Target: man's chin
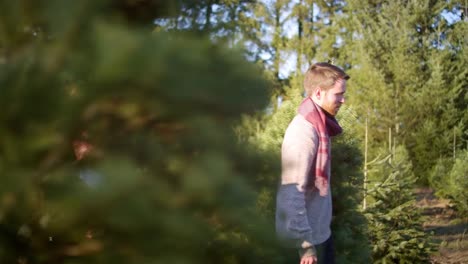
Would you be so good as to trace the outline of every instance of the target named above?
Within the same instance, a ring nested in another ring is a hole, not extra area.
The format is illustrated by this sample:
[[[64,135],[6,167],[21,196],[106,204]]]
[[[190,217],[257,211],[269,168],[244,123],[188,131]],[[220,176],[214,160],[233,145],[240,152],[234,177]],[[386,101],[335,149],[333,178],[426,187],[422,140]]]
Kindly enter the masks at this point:
[[[336,116],[339,111],[341,107],[336,107],[338,108],[335,108],[333,116],[334,115],[335,117],[335,114]]]
[[[330,108],[322,107],[323,110],[328,114],[334,117],[338,113],[339,109],[339,107],[337,108]]]

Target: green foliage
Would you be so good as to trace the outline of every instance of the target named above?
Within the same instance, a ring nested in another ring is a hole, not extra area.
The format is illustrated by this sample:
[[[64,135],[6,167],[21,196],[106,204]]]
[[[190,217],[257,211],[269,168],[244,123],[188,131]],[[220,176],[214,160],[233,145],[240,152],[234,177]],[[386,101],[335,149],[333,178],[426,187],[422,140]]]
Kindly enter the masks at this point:
[[[427,176],[438,158],[451,156],[452,148],[463,149],[467,141],[462,131],[466,131],[466,89],[462,88],[467,86],[466,80],[466,40],[459,39],[460,30],[466,30],[467,21],[459,20],[450,21],[440,12],[451,12],[455,2],[414,0],[385,2],[350,0],[345,7],[346,14],[341,17],[343,27],[347,29],[344,41],[343,55],[350,68],[348,72],[352,77],[349,82],[349,102],[360,116],[369,116],[369,156],[376,156],[379,148],[388,142],[390,128],[393,142],[404,145],[409,152],[414,171],[419,183],[427,184]],[[453,143],[454,131],[457,142]]]
[[[84,1],[75,4],[82,7],[74,12],[55,12],[68,8],[68,2],[49,1],[38,9],[29,9],[21,4],[1,3],[0,11],[13,13],[22,9],[30,11],[0,20],[0,84],[2,88],[0,121],[0,263],[247,263],[270,262],[274,255],[274,235],[256,210],[256,176],[261,170],[261,156],[236,142],[232,127],[244,115],[263,109],[268,103],[269,91],[257,68],[243,59],[242,55],[208,41],[179,34],[151,33],[147,26],[131,23],[119,16],[121,9],[100,1]],[[78,141],[90,144],[92,149],[82,160],[75,160],[72,145]],[[22,31],[22,27],[39,29],[35,31]]]
[[[430,243],[429,238],[422,228],[422,220],[421,213],[415,205],[415,198],[413,192],[414,184],[416,180],[412,172],[411,164],[408,160],[408,155],[406,150],[402,146],[398,146],[395,151],[390,160],[380,163],[373,171],[373,176],[374,182],[368,193],[372,196],[373,201],[365,211],[367,217],[369,221],[369,229],[372,247],[374,263],[424,263],[428,261],[429,254],[434,251],[434,246]]]
[[[453,160],[448,158],[441,158],[437,160],[435,167],[434,165],[429,176],[429,183],[431,187],[435,190],[436,195],[443,197],[447,197],[447,187],[450,181],[448,180],[451,179],[447,176],[451,170],[453,166]]]
[[[333,207],[334,217],[332,227],[332,234],[334,239],[337,255],[336,263],[370,263],[371,256],[371,252],[367,220],[360,209],[360,204],[363,198],[363,193],[362,189],[363,183],[363,176],[361,171],[362,157],[358,147],[359,140],[357,141],[352,130],[345,130],[344,134],[333,140],[332,151],[332,181]],[[340,117],[344,118],[344,113],[340,113]]]
[[[452,199],[459,211],[466,212],[466,153],[453,159],[453,155],[466,148],[468,118],[466,20],[455,18],[463,4],[458,1],[430,1],[420,0],[385,2],[356,0],[319,2],[315,1],[188,0],[41,1],[24,0],[0,2],[0,177],[0,263],[95,263],[100,262],[149,263],[275,263],[289,260],[274,245],[273,232],[274,196],[280,169],[279,151],[284,131],[302,98],[301,74],[312,61],[336,58],[352,77],[349,82],[347,107],[342,108],[339,119],[347,132],[333,143],[333,187],[335,212],[334,231],[339,263],[368,263],[369,254],[367,246],[365,220],[357,208],[362,195],[361,155],[357,150],[363,135],[363,118],[369,119],[369,157],[377,157],[384,146],[404,145],[410,154],[400,163],[382,161],[370,173],[371,180],[383,182],[367,201],[374,203],[366,214],[376,235],[372,239],[377,260],[411,259],[415,254],[426,257],[423,238],[417,228],[420,222],[408,195],[415,177],[421,183],[429,183],[439,194]],[[75,161],[72,145],[78,141],[92,144],[92,150],[83,160]],[[293,58],[297,61],[291,78],[281,72]],[[284,101],[279,108],[269,92],[272,87]],[[225,48],[223,44],[246,48],[243,54]],[[264,67],[264,73],[245,61],[245,57]],[[387,248],[383,242],[389,233],[393,242]],[[401,237],[414,236],[405,243]],[[444,12],[456,19],[450,22]]]
[[[435,189],[438,196],[450,199],[461,215],[468,213],[468,198],[466,192],[468,185],[468,171],[466,166],[468,157],[468,153],[466,150],[458,154],[455,159],[451,158],[439,159],[431,172],[430,179],[431,187]]]
[[[468,186],[468,166],[467,168],[468,160],[468,151],[466,150],[458,155],[448,176],[449,180],[449,185],[446,192],[462,215],[466,215],[468,212],[468,192],[467,194]]]

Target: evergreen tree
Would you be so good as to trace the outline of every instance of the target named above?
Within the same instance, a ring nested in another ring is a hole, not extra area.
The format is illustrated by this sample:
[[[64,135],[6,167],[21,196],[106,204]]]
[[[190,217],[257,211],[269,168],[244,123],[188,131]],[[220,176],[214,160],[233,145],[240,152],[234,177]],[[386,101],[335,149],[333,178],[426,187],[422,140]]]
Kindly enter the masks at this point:
[[[332,185],[334,217],[332,226],[332,230],[336,248],[337,255],[336,263],[370,263],[372,253],[371,242],[369,235],[369,224],[362,211],[360,205],[364,197],[364,193],[362,188],[364,179],[361,170],[363,161],[359,146],[362,142],[356,137],[355,122],[352,109],[344,106],[337,115],[344,129],[344,134],[333,141],[332,152]],[[345,120],[350,120],[348,124]]]
[[[430,184],[436,191],[435,193],[440,197],[447,198],[451,200],[454,206],[459,212],[461,216],[466,214],[468,211],[467,196],[466,191],[468,180],[468,173],[466,165],[467,157],[467,150],[458,154],[455,159],[451,158],[439,159],[430,174]]]
[[[356,110],[363,118],[369,115],[371,152],[374,157],[381,145],[390,142],[394,145],[403,144],[408,150],[418,179],[423,183],[427,181],[427,176],[438,157],[450,155],[454,129],[458,139],[457,148],[460,148],[465,140],[462,135],[466,128],[463,121],[466,117],[459,102],[467,103],[462,87],[466,86],[466,78],[459,77],[466,74],[466,67],[459,67],[466,58],[464,41],[452,41],[454,29],[466,29],[466,24],[462,21],[449,22],[442,14],[443,10],[449,12],[453,6],[452,2],[414,0],[410,1],[379,2],[371,1],[349,1],[343,17],[347,23],[345,36],[346,60],[351,67],[350,74],[357,77],[350,81],[350,103],[356,106]]]
[[[466,150],[459,154],[455,160],[452,168],[448,176],[449,180],[449,185],[447,189],[448,197],[450,197],[461,215],[466,215],[468,212],[468,195],[466,191],[468,187],[468,168],[466,165],[468,161],[468,151]]]
[[[435,250],[434,245],[430,244],[428,235],[423,231],[421,213],[416,206],[413,190],[416,179],[412,173],[411,165],[408,160],[408,155],[406,150],[402,146],[398,146],[390,159],[385,159],[373,168],[374,179],[378,179],[377,181],[373,181],[370,189],[367,193],[373,198],[365,212],[369,222],[369,228],[373,253],[373,263],[425,263],[429,261],[429,255]]]
[[[285,42],[289,54],[296,57],[295,70],[292,75],[299,73],[304,72],[311,63],[321,61],[341,61],[341,29],[343,26],[338,23],[340,15],[346,2],[340,0],[334,1],[327,1],[301,0],[295,2],[291,11],[289,23],[294,24],[297,30],[289,30],[289,36]]]
[[[288,15],[290,12],[290,1],[286,0],[275,0],[271,1],[258,1],[254,10],[254,18],[261,22],[261,27],[262,33],[259,37],[262,44],[264,54],[263,57],[269,57],[264,62],[267,68],[277,80],[286,78],[284,76],[280,76],[280,67],[283,65],[286,58],[285,49],[286,41],[287,37],[285,29],[285,25],[290,19]]]
[[[440,197],[447,197],[448,193],[449,177],[447,177],[448,172],[450,172],[453,166],[453,160],[448,158],[438,158],[436,165],[432,169],[431,173],[429,176],[429,183],[431,187],[435,190],[435,194]]]
[[[203,38],[190,37],[183,34],[151,33],[151,25],[155,17],[167,17],[170,12],[159,14],[161,6],[170,7],[169,1],[40,1],[5,1],[0,4],[0,84],[2,88],[0,121],[0,202],[0,263],[246,263],[271,262],[274,256],[272,232],[255,209],[256,201],[254,176],[261,171],[259,154],[236,143],[232,127],[242,116],[265,108],[268,102],[268,90],[259,70],[237,53]],[[140,11],[153,19],[142,19]]]
[[[315,0],[301,0],[294,5],[291,16],[295,18],[297,27],[297,35],[293,36],[289,42],[288,47],[291,51],[296,53],[296,65],[294,74],[299,74],[305,71],[305,69],[315,56],[317,47],[316,42],[317,41],[314,12],[318,8],[314,4]]]
[[[343,46],[342,36],[344,25],[339,23],[341,15],[346,4],[346,1],[340,0],[335,0],[331,1],[316,1],[317,7],[319,11],[316,24],[318,24],[317,28],[319,43],[317,47],[317,56],[314,58],[320,61],[326,61],[343,62],[342,58],[342,44]]]

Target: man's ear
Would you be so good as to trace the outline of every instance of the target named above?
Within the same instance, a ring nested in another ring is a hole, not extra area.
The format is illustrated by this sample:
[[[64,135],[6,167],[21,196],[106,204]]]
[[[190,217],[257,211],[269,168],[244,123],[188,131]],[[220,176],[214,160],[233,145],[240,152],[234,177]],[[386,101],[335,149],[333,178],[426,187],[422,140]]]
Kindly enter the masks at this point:
[[[322,89],[319,87],[318,87],[313,91],[312,95],[317,99],[321,99],[320,98],[322,94]]]

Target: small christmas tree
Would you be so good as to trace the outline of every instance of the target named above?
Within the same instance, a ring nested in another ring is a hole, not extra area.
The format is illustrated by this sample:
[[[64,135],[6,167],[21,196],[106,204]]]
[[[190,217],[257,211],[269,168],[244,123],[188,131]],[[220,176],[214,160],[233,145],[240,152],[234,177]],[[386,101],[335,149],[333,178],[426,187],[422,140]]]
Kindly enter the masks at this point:
[[[434,249],[434,245],[430,243],[428,234],[424,232],[422,225],[423,220],[420,211],[415,205],[416,202],[413,191],[416,178],[413,174],[406,150],[400,145],[391,156],[391,159],[383,159],[372,171],[373,186],[367,191],[373,200],[369,205],[365,212],[369,222],[369,228],[372,245],[374,263],[424,263],[429,261],[429,255]]]

